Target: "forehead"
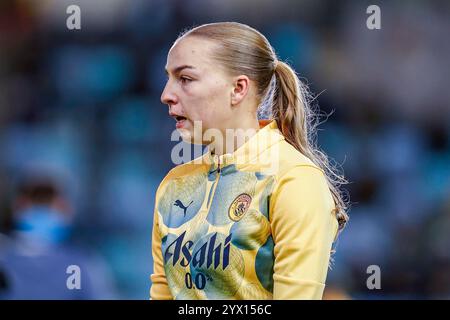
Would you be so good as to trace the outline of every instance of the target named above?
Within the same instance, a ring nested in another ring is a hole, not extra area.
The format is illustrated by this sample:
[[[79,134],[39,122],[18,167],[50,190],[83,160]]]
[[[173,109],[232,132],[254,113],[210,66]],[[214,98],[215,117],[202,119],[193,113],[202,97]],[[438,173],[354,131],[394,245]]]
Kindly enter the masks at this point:
[[[173,45],[168,54],[167,59],[166,70],[170,72],[175,68],[181,65],[189,65],[200,71],[213,66],[214,64],[211,58],[211,54],[216,45],[211,41],[205,39],[193,37],[187,37],[179,40]]]

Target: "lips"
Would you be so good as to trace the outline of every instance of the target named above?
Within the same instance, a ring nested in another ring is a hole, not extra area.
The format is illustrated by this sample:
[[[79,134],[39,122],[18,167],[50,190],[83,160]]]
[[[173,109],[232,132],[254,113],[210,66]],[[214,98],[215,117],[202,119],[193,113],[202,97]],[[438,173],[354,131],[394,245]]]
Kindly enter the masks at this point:
[[[185,119],[177,120],[176,124],[176,128],[182,128],[184,126],[186,119],[187,118],[183,118]]]
[[[182,128],[184,126],[185,122],[187,119],[186,117],[179,115],[171,113],[170,115],[176,120],[176,128]]]

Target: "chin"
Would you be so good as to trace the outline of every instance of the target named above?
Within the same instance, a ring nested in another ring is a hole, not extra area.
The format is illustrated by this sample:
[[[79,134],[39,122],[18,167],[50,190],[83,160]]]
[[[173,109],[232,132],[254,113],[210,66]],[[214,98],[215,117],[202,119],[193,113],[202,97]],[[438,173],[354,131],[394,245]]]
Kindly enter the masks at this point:
[[[176,129],[180,135],[181,139],[184,141],[189,140],[192,135],[189,130],[187,130],[183,128],[178,128]]]
[[[184,142],[191,143],[193,142],[193,135],[191,131],[183,128],[179,129],[177,129],[179,133],[181,138]]]
[[[177,129],[180,135],[182,140],[187,143],[194,144],[201,144],[203,145],[204,143],[201,136],[196,139],[195,140],[194,133],[190,130],[186,129],[182,128],[183,129]]]

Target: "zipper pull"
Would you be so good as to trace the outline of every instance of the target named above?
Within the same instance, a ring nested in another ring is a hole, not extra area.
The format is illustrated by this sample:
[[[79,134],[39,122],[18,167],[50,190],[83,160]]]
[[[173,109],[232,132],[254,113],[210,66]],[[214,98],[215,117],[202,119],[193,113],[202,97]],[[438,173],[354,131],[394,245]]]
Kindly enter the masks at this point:
[[[220,174],[220,157],[219,155],[215,155],[215,159],[218,161],[216,161],[217,163],[217,167],[216,169],[219,174]]]

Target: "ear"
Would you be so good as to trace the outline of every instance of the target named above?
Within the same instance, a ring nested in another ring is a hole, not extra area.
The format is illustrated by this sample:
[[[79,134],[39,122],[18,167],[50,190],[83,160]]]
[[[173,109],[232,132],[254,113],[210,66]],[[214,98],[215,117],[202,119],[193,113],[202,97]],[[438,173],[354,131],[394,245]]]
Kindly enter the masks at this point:
[[[247,94],[250,88],[250,79],[245,75],[241,75],[235,78],[234,79],[233,86],[233,90],[231,96],[231,102],[232,106],[235,106],[242,102],[245,97]]]

